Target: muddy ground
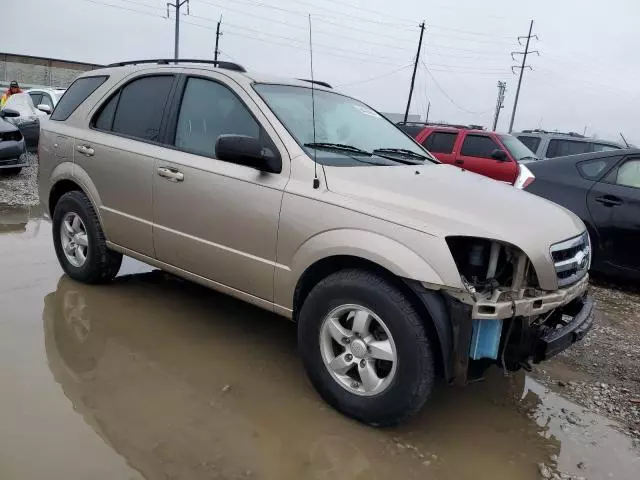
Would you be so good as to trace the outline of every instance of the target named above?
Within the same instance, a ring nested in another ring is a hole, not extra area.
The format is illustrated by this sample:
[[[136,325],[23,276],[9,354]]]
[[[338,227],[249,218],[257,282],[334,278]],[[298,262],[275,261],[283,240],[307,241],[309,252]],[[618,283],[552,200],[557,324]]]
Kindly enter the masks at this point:
[[[541,478],[636,479],[640,460],[640,445],[637,441],[640,383],[639,349],[640,295],[628,286],[597,284],[592,289],[599,303],[595,327],[582,343],[537,368],[530,376],[520,372],[507,378],[495,368],[484,381],[462,389],[442,386],[419,415],[395,429],[373,429],[349,420],[326,406],[311,388],[297,356],[295,326],[281,318],[127,259],[114,284],[96,287],[77,284],[64,276],[53,253],[50,223],[42,219],[41,208],[33,205],[35,167],[16,179],[0,180],[0,202],[10,197],[14,206],[0,206],[0,445],[0,479],[42,479],[296,479],[537,479]]]

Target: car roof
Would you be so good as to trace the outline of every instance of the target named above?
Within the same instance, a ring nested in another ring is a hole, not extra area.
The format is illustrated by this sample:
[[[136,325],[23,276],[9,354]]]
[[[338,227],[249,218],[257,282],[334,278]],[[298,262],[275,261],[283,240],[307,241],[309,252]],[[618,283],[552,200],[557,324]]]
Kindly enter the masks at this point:
[[[619,147],[620,148],[624,148],[624,146],[618,142],[609,140],[583,136],[583,135],[576,133],[553,132],[537,130],[525,130],[518,132],[513,132],[512,135],[517,136],[525,136],[541,138],[557,139],[561,139],[582,142],[588,142],[593,143],[606,144]]]
[[[287,78],[253,72],[241,71],[229,68],[219,67],[212,64],[186,61],[180,61],[176,64],[156,63],[149,63],[129,64],[120,66],[116,65],[85,72],[77,78],[90,76],[111,75],[117,72],[121,75],[123,71],[140,72],[148,72],[159,71],[166,72],[173,69],[180,71],[186,68],[190,69],[217,72],[229,77],[241,84],[246,86],[256,83],[274,84],[292,86],[311,88],[312,84],[309,80]],[[319,83],[317,79],[314,84],[314,89],[328,91],[335,91]]]

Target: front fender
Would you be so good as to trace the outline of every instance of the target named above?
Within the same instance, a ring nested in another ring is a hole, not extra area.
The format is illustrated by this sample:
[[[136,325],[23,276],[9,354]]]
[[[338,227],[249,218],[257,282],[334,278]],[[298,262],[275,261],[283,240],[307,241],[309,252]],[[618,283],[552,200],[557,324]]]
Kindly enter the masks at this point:
[[[276,269],[275,296],[275,302],[281,306],[293,310],[293,301],[295,288],[298,280],[311,265],[325,258],[337,256],[351,256],[367,260],[380,266],[400,277],[433,284],[444,284],[440,276],[425,259],[409,248],[395,240],[379,234],[368,231],[353,229],[336,229],[320,233],[307,240],[298,248],[293,257],[288,268],[281,265]]]

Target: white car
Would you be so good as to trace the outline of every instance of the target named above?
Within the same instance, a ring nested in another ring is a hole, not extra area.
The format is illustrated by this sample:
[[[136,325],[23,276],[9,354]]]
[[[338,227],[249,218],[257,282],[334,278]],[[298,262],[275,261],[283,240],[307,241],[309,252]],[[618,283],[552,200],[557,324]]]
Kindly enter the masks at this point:
[[[31,96],[33,103],[37,109],[46,113],[51,114],[51,113],[66,90],[62,89],[33,88],[26,92]]]

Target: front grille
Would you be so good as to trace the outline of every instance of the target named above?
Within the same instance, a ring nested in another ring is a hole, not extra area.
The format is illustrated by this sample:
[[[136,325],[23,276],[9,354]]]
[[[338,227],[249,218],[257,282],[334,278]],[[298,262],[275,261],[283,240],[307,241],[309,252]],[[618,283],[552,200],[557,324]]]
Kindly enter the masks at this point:
[[[0,141],[19,141],[23,138],[19,130],[17,131],[0,133]]]
[[[555,244],[551,246],[551,254],[554,264],[558,280],[558,285],[561,287],[574,283],[583,277],[587,272],[590,265],[591,255],[590,240],[586,231],[583,234],[565,241]]]

